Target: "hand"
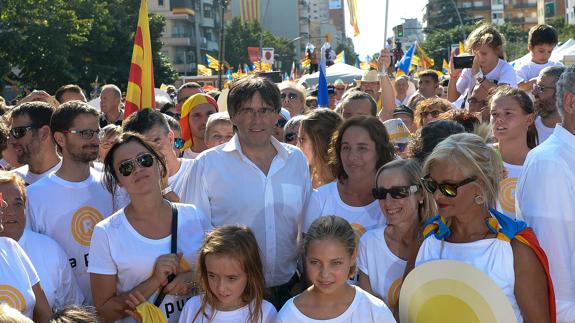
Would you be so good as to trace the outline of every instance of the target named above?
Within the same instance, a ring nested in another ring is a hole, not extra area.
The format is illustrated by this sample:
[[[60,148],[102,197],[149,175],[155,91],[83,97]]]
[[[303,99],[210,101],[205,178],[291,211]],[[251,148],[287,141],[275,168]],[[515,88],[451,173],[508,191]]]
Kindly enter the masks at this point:
[[[129,294],[127,300],[126,298],[126,303],[128,307],[125,311],[128,315],[132,317],[137,323],[143,323],[143,319],[141,315],[136,311],[137,306],[147,301],[143,295],[139,291],[135,291],[135,292]]]
[[[385,48],[380,51],[380,55],[378,60],[378,64],[381,71],[386,71],[389,67],[391,63],[391,54],[390,49]]]
[[[474,77],[478,72],[479,74],[480,69],[480,65],[478,56],[475,52],[474,55],[473,64],[471,69],[471,73]]]
[[[178,296],[182,296],[187,295],[191,293],[194,286],[195,286],[194,281],[194,274],[191,270],[187,272],[182,272],[177,274],[173,281],[164,287],[163,292],[167,294]]]
[[[179,270],[179,264],[182,257],[182,253],[176,254],[167,254],[159,256],[156,261],[152,278],[158,283],[160,287],[166,286],[168,283],[168,276],[171,274],[177,275]]]
[[[55,108],[57,108],[60,104],[55,98],[51,96],[46,92],[42,90],[38,91],[39,90],[35,90],[21,100],[19,101],[17,105],[20,105],[24,103],[33,102],[44,102],[49,104]]]

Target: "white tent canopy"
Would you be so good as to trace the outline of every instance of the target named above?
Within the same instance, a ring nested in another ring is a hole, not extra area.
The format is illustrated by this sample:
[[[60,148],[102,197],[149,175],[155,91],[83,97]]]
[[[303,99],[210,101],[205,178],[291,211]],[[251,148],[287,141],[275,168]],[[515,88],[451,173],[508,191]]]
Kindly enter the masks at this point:
[[[341,78],[344,82],[349,83],[361,78],[365,72],[362,70],[350,65],[342,63],[338,63],[326,68],[327,79],[328,83],[332,83]],[[319,72],[311,74],[307,74],[301,77],[297,84],[306,83],[308,87],[314,85],[318,83],[319,76]]]
[[[575,55],[575,39],[570,39],[555,48],[554,49],[550,58],[551,61],[562,62],[566,55]],[[531,53],[529,52],[520,58],[519,58],[514,61],[510,63],[513,65],[522,62],[531,60]]]

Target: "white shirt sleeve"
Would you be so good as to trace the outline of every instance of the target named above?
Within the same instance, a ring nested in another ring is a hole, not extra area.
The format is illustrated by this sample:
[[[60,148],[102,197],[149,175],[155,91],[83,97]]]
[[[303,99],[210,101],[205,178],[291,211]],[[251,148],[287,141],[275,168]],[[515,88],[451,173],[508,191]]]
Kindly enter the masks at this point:
[[[58,268],[53,268],[56,270],[59,277],[60,286],[57,286],[56,292],[56,296],[53,308],[56,309],[60,309],[68,305],[77,304],[82,304],[84,301],[84,297],[75,278],[68,260],[68,257],[64,250],[59,246],[57,246]]]
[[[511,66],[510,64],[505,61],[501,71],[501,74],[498,80],[498,85],[505,84],[507,84],[513,87],[517,87],[518,82],[517,80],[517,76],[515,71]]]
[[[208,194],[207,187],[207,183],[204,177],[204,166],[205,158],[199,158],[193,165],[190,171],[191,181],[194,185],[189,185],[188,189],[192,191],[189,194],[192,205],[193,204],[200,210],[211,223],[211,207]]]
[[[313,190],[309,198],[306,209],[304,214],[302,232],[306,233],[313,222],[322,215],[321,214],[323,204],[320,198],[320,194],[317,190]]]
[[[471,69],[467,68],[465,68],[462,73],[460,77],[457,81],[456,86],[457,92],[458,92],[462,95],[464,95],[467,90],[474,84],[475,80],[474,76],[472,75],[471,74]]]
[[[516,75],[518,82],[521,82],[530,81],[525,78],[527,78],[527,74],[528,66],[527,64],[519,63],[519,66],[515,69]]]
[[[111,254],[111,247],[109,243],[108,237],[103,227],[97,225],[94,229],[91,241],[89,256],[89,261],[88,272],[91,273],[106,275],[117,275],[117,268]]]

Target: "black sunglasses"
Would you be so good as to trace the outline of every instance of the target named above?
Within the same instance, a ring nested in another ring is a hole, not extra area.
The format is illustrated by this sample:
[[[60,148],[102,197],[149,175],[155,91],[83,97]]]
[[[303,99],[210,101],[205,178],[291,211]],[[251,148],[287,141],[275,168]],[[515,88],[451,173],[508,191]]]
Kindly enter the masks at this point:
[[[275,126],[279,128],[283,128],[287,122],[288,121],[283,118],[279,118],[276,123]]]
[[[448,197],[456,197],[458,188],[465,185],[470,183],[476,180],[476,177],[471,177],[464,180],[458,183],[452,183],[454,184],[447,183],[439,184],[428,176],[421,179],[424,187],[428,192],[433,194],[438,188],[442,194]]]
[[[179,113],[175,113],[168,111],[167,111],[163,113],[177,120],[178,122],[180,119],[181,115]]]
[[[90,129],[77,130],[71,129],[73,130],[63,130],[62,133],[70,134],[78,134],[82,137],[81,138],[88,140],[93,138],[95,134],[96,135],[99,135],[101,131],[101,129],[96,130]]]
[[[433,111],[425,111],[421,112],[421,116],[424,118],[425,118],[429,115],[430,115],[434,118],[436,118],[444,111],[435,110]]]
[[[9,132],[10,132],[10,134],[14,139],[18,139],[24,137],[29,130],[37,129],[41,128],[39,126],[31,124],[31,125],[15,127],[11,128]]]
[[[295,140],[297,137],[297,133],[291,132],[285,134],[285,138],[286,142],[290,142]]]
[[[281,98],[283,101],[286,97],[290,100],[294,100],[298,98],[298,95],[294,93],[281,93]]]
[[[131,175],[135,168],[136,163],[141,167],[148,168],[152,166],[154,162],[154,156],[150,153],[142,153],[134,158],[121,162],[117,170],[125,177]]]
[[[180,149],[184,147],[185,141],[181,138],[174,138],[174,146],[176,149]]]
[[[386,199],[388,193],[394,199],[401,199],[405,198],[418,191],[419,187],[416,185],[412,185],[408,186],[393,187],[389,189],[386,189],[382,187],[377,187],[372,189],[372,193],[374,198],[379,200]]]

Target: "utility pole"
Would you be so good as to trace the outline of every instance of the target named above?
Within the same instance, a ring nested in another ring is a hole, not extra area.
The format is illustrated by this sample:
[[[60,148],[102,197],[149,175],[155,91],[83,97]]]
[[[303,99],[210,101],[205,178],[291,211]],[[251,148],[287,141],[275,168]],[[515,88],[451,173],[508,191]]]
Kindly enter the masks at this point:
[[[225,39],[224,35],[225,31],[225,25],[224,16],[229,0],[219,0],[220,8],[220,37],[219,48],[220,46],[219,55],[219,62],[218,83],[218,87],[220,91],[223,89],[223,85],[222,76],[224,64],[225,56],[224,54],[225,50]]]

